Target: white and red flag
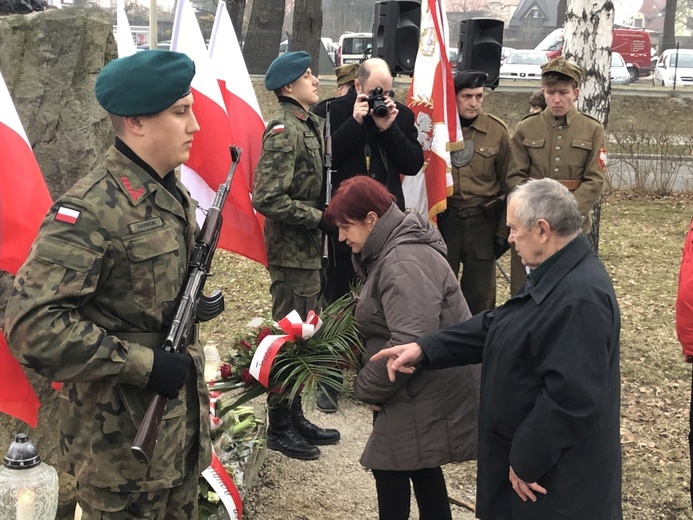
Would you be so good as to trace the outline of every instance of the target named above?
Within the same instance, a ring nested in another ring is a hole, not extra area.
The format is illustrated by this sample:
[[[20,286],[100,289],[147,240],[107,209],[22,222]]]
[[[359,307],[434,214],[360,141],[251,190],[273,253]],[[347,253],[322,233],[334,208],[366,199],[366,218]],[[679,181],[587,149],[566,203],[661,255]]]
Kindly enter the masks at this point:
[[[177,6],[172,35],[171,50],[184,53],[195,62],[196,72],[191,86],[194,99],[193,110],[201,129],[195,136],[189,159],[181,168],[181,179],[203,210],[211,207],[218,187],[225,181],[231,161],[229,146],[238,143],[230,123],[221,91],[205,43],[192,7],[188,0],[180,0]],[[222,213],[224,220],[218,246],[266,265],[267,261],[261,227],[252,205],[248,180],[250,175],[237,169]],[[204,219],[204,213],[201,209],[196,216],[200,225]]]
[[[462,139],[462,134],[457,113],[453,79],[447,52],[448,26],[445,10],[445,0],[424,0],[421,5],[421,26],[420,43],[409,93],[407,105],[414,113],[420,142],[424,152],[424,163],[420,172],[414,177],[404,177],[403,188],[406,206],[416,208],[420,213],[428,215],[432,220],[439,213],[446,209],[448,195],[452,194],[453,185],[452,181],[449,148]]]
[[[219,1],[209,44],[209,53],[222,95],[236,142],[243,150],[239,167],[246,176],[249,189],[252,193],[253,174],[262,150],[262,137],[265,129],[265,125],[250,77],[225,2]]]
[[[1,73],[0,74],[0,269],[15,275],[28,255],[31,245],[46,214],[52,203],[51,197],[30,144]],[[0,411],[17,418],[36,428],[39,402],[20,365],[9,351],[4,335],[0,332]]]
[[[116,35],[115,35],[118,53],[118,57],[121,58],[135,54],[137,51],[135,44],[133,40],[131,30],[124,6],[124,0],[118,0],[116,9],[117,13],[116,24]]]

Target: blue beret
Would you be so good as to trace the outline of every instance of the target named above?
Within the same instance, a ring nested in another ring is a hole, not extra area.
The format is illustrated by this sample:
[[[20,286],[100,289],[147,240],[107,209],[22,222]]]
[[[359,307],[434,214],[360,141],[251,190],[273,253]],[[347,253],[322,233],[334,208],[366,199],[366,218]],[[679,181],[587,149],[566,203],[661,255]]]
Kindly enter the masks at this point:
[[[483,87],[488,78],[488,74],[484,72],[469,69],[458,72],[454,77],[454,84],[455,92],[457,93],[464,88],[474,88]]]
[[[162,50],[146,50],[109,62],[101,71],[97,77],[95,85],[95,93],[97,101],[107,112],[121,116],[132,116],[157,114],[173,105],[176,101],[190,92],[190,85],[195,74],[195,64],[186,54]]]
[[[297,51],[293,52],[288,52],[278,57],[272,62],[267,70],[265,77],[265,88],[272,91],[291,83],[304,74],[311,64],[311,57],[306,51]]]

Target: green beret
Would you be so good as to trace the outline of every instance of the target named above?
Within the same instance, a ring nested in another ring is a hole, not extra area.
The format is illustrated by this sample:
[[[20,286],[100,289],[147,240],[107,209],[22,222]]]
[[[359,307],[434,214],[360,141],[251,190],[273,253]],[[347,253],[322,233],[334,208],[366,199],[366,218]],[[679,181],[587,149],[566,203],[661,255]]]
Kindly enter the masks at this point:
[[[288,52],[278,57],[272,62],[267,70],[265,77],[265,85],[266,89],[272,91],[291,83],[304,74],[311,64],[311,57],[306,51],[297,51],[293,52]]]
[[[455,92],[458,93],[461,89],[468,88],[478,88],[484,86],[488,78],[488,74],[484,72],[469,69],[458,72],[454,77],[454,84]]]
[[[581,82],[583,71],[580,67],[562,57],[558,57],[541,66],[543,77],[546,73],[553,72],[561,74],[573,80],[579,85]]]
[[[97,101],[107,112],[121,116],[154,115],[170,107],[179,99],[189,94],[192,80],[195,74],[195,63],[185,54],[172,51],[160,50],[144,50],[132,55],[114,60],[105,65],[97,77],[95,85],[95,93]]]

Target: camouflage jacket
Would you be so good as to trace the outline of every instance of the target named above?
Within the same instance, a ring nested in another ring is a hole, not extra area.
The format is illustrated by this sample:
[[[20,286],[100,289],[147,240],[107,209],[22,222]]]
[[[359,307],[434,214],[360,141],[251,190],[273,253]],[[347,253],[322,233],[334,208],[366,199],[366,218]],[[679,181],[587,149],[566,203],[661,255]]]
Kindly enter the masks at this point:
[[[170,324],[195,240],[195,203],[180,183],[183,206],[145,171],[113,147],[106,154],[104,166],[87,174],[53,205],[41,227],[28,258],[16,276],[6,311],[6,328],[12,352],[23,365],[52,380],[64,382],[60,397],[60,445],[64,470],[74,475],[82,486],[120,491],[149,491],[168,488],[180,483],[182,475],[199,462],[204,469],[210,462],[209,421],[209,398],[203,375],[204,356],[199,344],[189,346],[197,377],[191,377],[176,399],[168,401],[151,467],[143,466],[129,451],[142,416],[154,393],[145,387],[151,372],[154,357],[150,347],[116,337],[128,333],[165,333]],[[80,489],[80,498],[99,502],[98,497],[83,497]]]
[[[282,102],[263,135],[263,150],[255,171],[253,194],[253,205],[258,212],[265,216],[264,233],[269,265],[307,269],[319,269],[321,257],[321,233],[317,226],[322,215],[323,193],[324,120],[289,102]]]

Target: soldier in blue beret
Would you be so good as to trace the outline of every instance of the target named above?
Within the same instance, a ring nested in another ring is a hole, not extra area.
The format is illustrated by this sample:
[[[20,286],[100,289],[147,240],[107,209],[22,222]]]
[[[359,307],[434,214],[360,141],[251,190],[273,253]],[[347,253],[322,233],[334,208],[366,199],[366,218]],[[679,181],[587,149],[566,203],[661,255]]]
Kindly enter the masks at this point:
[[[317,311],[321,284],[322,231],[330,231],[323,218],[324,192],[323,184],[324,120],[308,111],[318,100],[317,88],[319,81],[310,70],[311,57],[307,52],[300,51],[287,53],[275,59],[268,69],[265,78],[266,89],[275,91],[279,105],[263,136],[263,150],[255,171],[253,194],[253,205],[258,212],[265,216],[264,235],[271,280],[272,316],[277,322],[295,309],[305,320],[309,310]],[[284,395],[271,393],[268,399],[269,415],[267,446],[289,457],[306,460],[317,459],[321,453],[316,445],[336,444],[341,436],[337,430],[320,428],[308,421],[303,415],[300,396],[290,403]]]
[[[80,180],[56,201],[43,223],[27,261],[19,271],[7,306],[6,328],[11,347],[18,361],[49,379],[63,382],[59,430],[62,469],[77,478],[76,494],[85,520],[138,518],[197,519],[197,486],[199,473],[210,464],[209,398],[203,375],[204,355],[199,343],[189,345],[187,354],[170,354],[160,348],[169,329],[195,240],[197,205],[175,175],[173,170],[188,159],[194,135],[200,129],[192,110],[193,98],[189,88],[195,72],[194,63],[184,54],[166,51],[146,51],[108,63],[98,75],[95,87],[96,98],[112,120],[116,143],[107,151],[103,163]],[[150,466],[144,466],[131,453],[131,444],[150,400],[157,393],[169,398]]]

